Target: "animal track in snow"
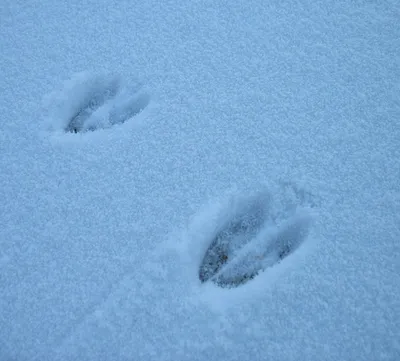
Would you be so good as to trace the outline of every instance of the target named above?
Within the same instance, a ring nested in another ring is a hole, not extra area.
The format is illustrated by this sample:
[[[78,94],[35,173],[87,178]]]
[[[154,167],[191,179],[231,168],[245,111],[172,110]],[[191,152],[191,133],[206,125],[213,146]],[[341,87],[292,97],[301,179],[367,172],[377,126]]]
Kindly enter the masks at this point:
[[[299,210],[294,211],[277,225],[274,210],[267,204],[271,199],[266,197],[259,199],[255,198],[250,201],[249,205],[238,212],[216,232],[204,256],[199,269],[199,279],[203,282],[211,281],[222,287],[236,287],[254,278],[259,272],[278,264],[300,247],[307,237],[312,217],[307,212]]]
[[[58,91],[51,94],[46,101],[49,103],[49,112],[48,121],[51,123],[52,127],[66,132],[77,133],[112,127],[117,124],[121,124],[135,116],[145,109],[149,102],[149,96],[143,91],[141,84],[127,84],[119,77],[115,75],[111,75],[84,73],[75,74],[72,79],[65,83],[63,88]]]
[[[265,220],[266,214],[265,205],[261,202],[252,203],[240,210],[229,220],[222,227],[217,233],[211,243],[204,257],[199,273],[199,277],[202,282],[212,279],[231,258],[236,248],[243,246],[253,238],[261,228]]]

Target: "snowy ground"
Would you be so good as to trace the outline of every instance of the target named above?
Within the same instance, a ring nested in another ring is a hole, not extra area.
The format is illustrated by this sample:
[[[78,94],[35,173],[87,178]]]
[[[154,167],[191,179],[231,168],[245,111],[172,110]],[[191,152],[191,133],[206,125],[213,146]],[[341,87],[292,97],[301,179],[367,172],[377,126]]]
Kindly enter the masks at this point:
[[[400,7],[397,1],[201,1],[8,1],[0,4],[0,113],[0,360],[400,360]],[[221,288],[211,282],[201,283],[198,277],[200,263],[217,230],[258,193],[265,195],[269,231],[292,235],[299,247],[280,262],[271,264],[254,279],[237,288]]]

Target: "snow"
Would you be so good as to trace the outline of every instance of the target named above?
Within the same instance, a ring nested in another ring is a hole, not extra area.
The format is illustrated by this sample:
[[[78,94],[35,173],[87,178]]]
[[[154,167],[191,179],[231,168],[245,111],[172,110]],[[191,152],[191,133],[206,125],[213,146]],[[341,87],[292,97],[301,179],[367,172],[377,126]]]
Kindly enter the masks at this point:
[[[47,119],[48,128],[53,131],[78,133],[107,128],[120,124],[137,115],[149,104],[149,96],[141,90],[142,86],[133,80],[131,82],[136,86],[127,86],[118,76],[110,74],[92,74],[83,72],[76,75],[59,90],[52,93],[47,96],[44,102],[44,106],[48,111]]]
[[[369,2],[193,1],[112,1],[30,1],[4,1],[0,7],[0,93],[0,360],[354,360],[395,360],[400,358],[400,110],[399,7],[396,1]],[[221,288],[211,282],[201,283],[197,274],[204,255],[217,231],[261,191],[268,195],[266,234],[292,233],[299,246],[280,262],[273,261],[253,279],[236,288]],[[67,126],[77,115],[84,125],[76,133]],[[294,232],[301,225],[305,232]]]

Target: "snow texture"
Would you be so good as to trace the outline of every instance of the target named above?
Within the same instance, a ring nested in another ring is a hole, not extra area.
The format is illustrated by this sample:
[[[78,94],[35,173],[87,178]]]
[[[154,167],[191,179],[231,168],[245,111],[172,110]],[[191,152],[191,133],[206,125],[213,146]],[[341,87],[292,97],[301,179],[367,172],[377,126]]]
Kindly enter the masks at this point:
[[[92,1],[2,1],[0,7],[0,113],[0,361],[129,360],[399,360],[400,356],[400,11],[398,1],[175,1]],[[216,238],[230,245],[223,265],[203,283],[200,278],[202,264]]]

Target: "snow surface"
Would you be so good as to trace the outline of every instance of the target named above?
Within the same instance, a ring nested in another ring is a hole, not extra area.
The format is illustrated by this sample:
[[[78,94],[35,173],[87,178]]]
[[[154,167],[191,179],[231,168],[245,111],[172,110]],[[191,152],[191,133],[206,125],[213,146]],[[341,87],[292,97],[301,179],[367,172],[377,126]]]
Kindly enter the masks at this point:
[[[398,1],[173,1],[30,1],[4,0],[0,6],[0,111],[0,360],[399,360],[400,356],[400,9]],[[262,188],[270,194],[270,216],[276,220],[275,227],[285,227],[295,215],[313,220],[306,224],[308,234],[293,253],[239,288],[223,289],[210,282],[202,284],[198,277],[199,265],[218,227],[231,218],[234,207]],[[95,131],[64,132],[75,115],[84,113],[83,122],[92,121],[86,128]],[[115,79],[122,82],[121,93],[90,102],[95,94],[104,94]]]

